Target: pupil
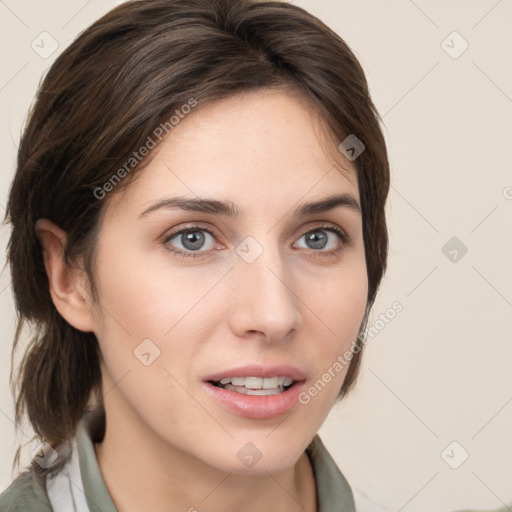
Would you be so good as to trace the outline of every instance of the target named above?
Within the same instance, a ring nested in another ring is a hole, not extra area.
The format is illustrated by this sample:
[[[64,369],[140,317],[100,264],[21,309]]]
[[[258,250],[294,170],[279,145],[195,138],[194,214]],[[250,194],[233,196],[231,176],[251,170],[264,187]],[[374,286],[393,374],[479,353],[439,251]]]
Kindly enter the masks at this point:
[[[182,234],[182,242],[185,248],[189,250],[195,250],[200,249],[204,242],[204,238],[205,238],[203,233],[199,231],[189,231]]]
[[[326,237],[325,232],[319,231],[317,231],[317,232],[309,234],[307,238],[309,242],[312,242],[313,246],[312,248],[319,249],[324,248],[326,244],[327,240],[327,235]]]

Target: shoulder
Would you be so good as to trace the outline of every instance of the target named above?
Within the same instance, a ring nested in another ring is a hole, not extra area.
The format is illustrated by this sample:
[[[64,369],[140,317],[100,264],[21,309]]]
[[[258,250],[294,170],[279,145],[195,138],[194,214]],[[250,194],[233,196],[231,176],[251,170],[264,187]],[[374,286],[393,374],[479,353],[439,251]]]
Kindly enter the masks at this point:
[[[318,433],[309,445],[307,450],[311,457],[313,467],[316,479],[318,496],[320,505],[319,510],[332,512],[337,511],[374,512],[390,512],[389,510],[371,500],[364,492],[357,488],[353,488],[341,472],[339,468],[320,438]]]
[[[52,512],[52,508],[44,487],[44,477],[38,474],[33,468],[22,473],[11,483],[9,487],[0,494],[0,512]]]

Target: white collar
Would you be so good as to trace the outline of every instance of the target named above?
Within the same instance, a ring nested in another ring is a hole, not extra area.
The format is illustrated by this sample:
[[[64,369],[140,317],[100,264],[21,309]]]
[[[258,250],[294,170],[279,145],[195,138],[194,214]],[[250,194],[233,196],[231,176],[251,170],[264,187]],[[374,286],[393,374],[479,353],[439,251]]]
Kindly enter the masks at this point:
[[[49,474],[46,480],[46,488],[54,512],[90,512],[86,500],[80,471],[77,444],[75,437],[71,443],[71,455],[60,471],[55,474]]]

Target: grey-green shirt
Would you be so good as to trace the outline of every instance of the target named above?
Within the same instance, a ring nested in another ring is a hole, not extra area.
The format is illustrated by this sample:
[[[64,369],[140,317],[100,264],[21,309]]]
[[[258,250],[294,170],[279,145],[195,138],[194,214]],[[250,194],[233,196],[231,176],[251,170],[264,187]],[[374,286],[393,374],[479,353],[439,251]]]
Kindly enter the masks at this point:
[[[76,436],[71,445],[67,461],[61,472],[47,479],[32,467],[17,477],[14,481],[0,496],[0,512],[54,512],[52,505],[57,500],[72,504],[72,509],[67,512],[81,511],[88,507],[90,512],[118,512],[108,491],[99,468],[94,449],[88,416],[85,416],[78,427]],[[317,492],[317,512],[356,512],[353,494],[347,481],[328,452],[318,435],[316,435],[306,450],[314,472]],[[77,471],[73,476],[72,470]],[[56,476],[59,480],[57,486]]]

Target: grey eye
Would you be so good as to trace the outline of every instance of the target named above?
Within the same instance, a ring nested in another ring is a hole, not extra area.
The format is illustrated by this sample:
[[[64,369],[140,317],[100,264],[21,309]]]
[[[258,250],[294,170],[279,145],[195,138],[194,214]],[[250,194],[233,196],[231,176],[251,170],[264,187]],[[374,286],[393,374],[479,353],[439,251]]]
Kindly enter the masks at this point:
[[[182,246],[177,245],[178,249],[189,251],[198,251],[202,249],[209,236],[211,240],[211,246],[208,250],[213,248],[215,244],[215,240],[211,234],[204,230],[192,229],[184,230],[172,236],[168,241],[170,244],[173,240],[177,240]],[[173,245],[177,243],[175,241]]]
[[[303,248],[319,250],[324,249],[334,249],[337,244],[336,238],[340,239],[338,234],[332,231],[324,229],[315,229],[310,231],[302,236],[301,239],[305,239],[307,245]],[[329,236],[327,235],[331,235],[331,246],[327,247],[329,240]]]

